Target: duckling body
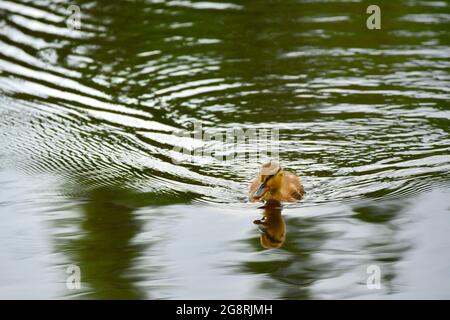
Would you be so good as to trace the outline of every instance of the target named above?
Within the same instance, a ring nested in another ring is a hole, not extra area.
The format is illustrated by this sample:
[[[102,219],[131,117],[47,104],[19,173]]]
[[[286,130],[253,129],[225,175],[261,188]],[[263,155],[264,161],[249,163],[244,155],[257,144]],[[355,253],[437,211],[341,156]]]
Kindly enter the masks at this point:
[[[284,172],[277,162],[272,161],[262,165],[260,173],[253,181],[250,187],[249,196],[251,202],[261,201],[265,202],[269,201],[290,202],[294,202],[303,198],[305,192],[299,177],[291,173]]]

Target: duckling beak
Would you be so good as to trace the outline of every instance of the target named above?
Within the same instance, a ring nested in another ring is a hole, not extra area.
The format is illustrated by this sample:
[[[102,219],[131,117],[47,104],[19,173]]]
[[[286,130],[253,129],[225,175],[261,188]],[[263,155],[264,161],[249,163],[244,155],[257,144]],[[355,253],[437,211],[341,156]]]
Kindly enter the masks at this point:
[[[268,190],[268,188],[265,182],[262,182],[258,187],[254,194],[254,197],[257,198],[261,198]]]

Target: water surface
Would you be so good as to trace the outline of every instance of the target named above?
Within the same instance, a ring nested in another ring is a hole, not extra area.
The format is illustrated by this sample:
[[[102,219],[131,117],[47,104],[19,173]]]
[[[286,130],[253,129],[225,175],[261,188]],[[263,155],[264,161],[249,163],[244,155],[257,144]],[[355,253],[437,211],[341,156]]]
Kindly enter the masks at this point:
[[[450,298],[449,184],[450,180],[450,59],[450,7],[447,1],[378,1],[382,14],[382,30],[366,29],[367,1],[244,1],[240,2],[184,1],[77,1],[82,15],[80,31],[67,28],[68,3],[61,1],[0,1],[0,256],[0,298],[59,298],[68,299],[145,298],[278,298],[301,299],[336,298]],[[205,146],[206,142],[190,137],[181,140],[174,133],[180,130],[192,131],[195,122],[201,122],[204,130],[213,133],[234,129],[279,130],[279,160],[286,169],[302,176],[307,194],[300,203],[283,206],[277,221],[284,221],[285,239],[279,248],[265,249],[255,221],[263,217],[264,210],[246,201],[247,186],[261,163],[245,161],[224,162],[211,157],[187,157],[176,149],[181,146]],[[66,269],[70,264],[81,267],[82,289],[68,291]],[[368,265],[381,268],[381,290],[369,290],[366,285]]]

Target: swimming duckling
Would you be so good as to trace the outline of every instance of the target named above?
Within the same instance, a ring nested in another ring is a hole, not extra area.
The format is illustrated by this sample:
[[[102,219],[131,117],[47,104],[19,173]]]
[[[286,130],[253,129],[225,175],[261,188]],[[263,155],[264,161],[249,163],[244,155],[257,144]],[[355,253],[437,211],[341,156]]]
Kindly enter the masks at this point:
[[[259,175],[252,183],[250,187],[249,197],[251,202],[262,201],[267,201],[271,200],[283,202],[294,202],[303,198],[305,192],[300,180],[300,178],[290,173],[285,173],[279,164],[275,161],[271,161],[262,165]]]
[[[258,220],[254,220],[253,223],[257,225],[261,233],[260,236],[260,240],[261,246],[267,249],[274,248],[280,248],[285,241],[286,235],[286,226],[283,218],[281,214],[281,204],[277,201],[269,201],[264,205],[264,209],[263,218]]]

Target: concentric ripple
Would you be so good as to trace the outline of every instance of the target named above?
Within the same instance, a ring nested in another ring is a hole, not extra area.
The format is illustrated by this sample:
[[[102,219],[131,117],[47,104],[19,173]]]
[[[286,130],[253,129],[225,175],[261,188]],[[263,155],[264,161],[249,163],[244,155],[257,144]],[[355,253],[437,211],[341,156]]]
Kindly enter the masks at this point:
[[[119,183],[153,195],[156,204],[163,197],[217,203],[239,203],[244,202],[247,184],[256,171],[259,163],[246,161],[223,162],[210,156],[188,157],[178,150],[183,146],[212,148],[211,143],[192,136],[181,138],[174,133],[193,130],[194,123],[201,122],[204,130],[212,134],[233,130],[278,130],[280,161],[286,169],[300,174],[304,179],[308,195],[304,202],[312,204],[365,197],[386,198],[417,192],[449,181],[450,163],[450,91],[448,27],[450,12],[446,2],[400,1],[388,6],[383,32],[371,32],[365,28],[364,4],[341,0],[325,12],[320,1],[285,1],[284,10],[252,2],[136,1],[131,6],[109,1],[78,1],[83,17],[80,31],[67,28],[68,7],[60,1],[8,1],[0,0],[0,165],[18,168],[30,174],[53,173],[61,177],[67,193],[78,193]],[[227,147],[228,142],[216,141],[215,147]]]

